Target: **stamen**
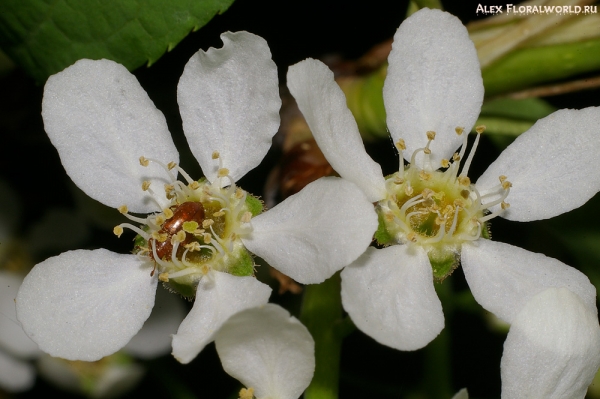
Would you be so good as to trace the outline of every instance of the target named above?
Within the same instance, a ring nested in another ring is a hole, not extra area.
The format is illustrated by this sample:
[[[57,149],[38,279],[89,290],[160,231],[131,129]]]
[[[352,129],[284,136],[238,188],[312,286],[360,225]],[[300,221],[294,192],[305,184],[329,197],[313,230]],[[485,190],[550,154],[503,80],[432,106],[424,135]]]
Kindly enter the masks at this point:
[[[476,128],[477,134],[475,140],[468,157],[463,166],[462,172],[461,172],[460,176],[465,176],[467,175],[473,158],[480,139],[481,133],[485,130],[485,126],[479,126]]]
[[[150,239],[150,235],[146,232],[139,228],[131,224],[127,223],[122,223],[114,228],[113,231],[116,234],[115,230],[118,228],[124,228],[124,227],[128,228],[132,230],[141,236],[146,240]],[[117,235],[120,236],[120,235],[121,234]]]

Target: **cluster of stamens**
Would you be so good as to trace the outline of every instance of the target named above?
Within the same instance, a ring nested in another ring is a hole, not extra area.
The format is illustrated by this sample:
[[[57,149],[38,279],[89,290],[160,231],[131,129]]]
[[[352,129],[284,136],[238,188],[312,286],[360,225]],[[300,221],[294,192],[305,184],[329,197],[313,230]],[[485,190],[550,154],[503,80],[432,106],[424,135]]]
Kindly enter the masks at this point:
[[[510,191],[511,184],[504,175],[499,177],[500,184],[482,196],[477,188],[467,176],[481,133],[485,130],[485,126],[477,126],[475,142],[459,173],[460,162],[465,155],[468,135],[464,134],[463,142],[460,152],[453,154],[452,161],[443,158],[440,165],[442,169],[434,170],[431,165],[430,145],[436,134],[432,131],[427,132],[428,141],[425,147],[417,149],[412,155],[410,164],[405,168],[402,153],[407,147],[402,139],[396,145],[400,153],[400,171],[386,180],[388,196],[378,204],[378,211],[382,213],[386,229],[394,241],[402,243],[415,243],[425,246],[435,246],[444,245],[459,246],[461,242],[478,240],[486,228],[485,223],[510,206],[505,200]],[[416,157],[420,152],[424,153],[422,167],[416,166]],[[456,133],[462,136],[464,128],[456,127]],[[491,213],[489,209],[500,204],[500,209]]]
[[[193,180],[183,169],[173,162],[166,165],[157,160],[140,157],[140,164],[145,167],[152,163],[159,165],[166,171],[170,182],[164,185],[165,195],[170,203],[161,212],[148,215],[144,218],[131,215],[126,206],[122,206],[117,210],[130,220],[143,226],[139,227],[129,223],[122,223],[114,228],[114,233],[119,237],[125,228],[135,231],[141,239],[136,240],[136,252],[141,258],[153,260],[158,271],[158,277],[163,283],[177,278],[185,284],[193,284],[212,270],[227,271],[243,247],[240,238],[252,231],[251,222],[252,214],[246,205],[247,193],[236,185],[229,175],[229,171],[223,167],[218,152],[213,152],[213,159],[219,160],[218,176],[213,182]],[[157,204],[161,203],[149,181],[143,181],[142,190],[149,193]],[[187,183],[177,180],[172,170],[180,172]]]

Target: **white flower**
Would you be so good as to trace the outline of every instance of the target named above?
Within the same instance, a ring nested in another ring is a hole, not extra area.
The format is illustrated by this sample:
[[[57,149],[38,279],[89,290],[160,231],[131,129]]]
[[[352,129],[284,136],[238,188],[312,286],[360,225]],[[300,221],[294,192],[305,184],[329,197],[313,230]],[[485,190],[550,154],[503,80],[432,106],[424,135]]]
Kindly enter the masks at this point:
[[[309,59],[291,67],[288,73],[288,85],[326,158],[342,177],[356,183],[377,206],[380,225],[375,237],[383,244],[399,244],[380,249],[370,248],[341,274],[343,304],[358,328],[381,343],[402,350],[414,350],[423,347],[439,334],[444,324],[441,304],[434,290],[433,279],[443,280],[461,263],[475,299],[485,308],[511,324],[530,299],[550,287],[565,287],[578,296],[592,313],[596,313],[596,291],[585,275],[559,261],[509,245],[480,238],[488,234],[486,221],[498,215],[510,220],[525,221],[549,218],[581,206],[600,189],[597,147],[600,143],[600,109],[561,110],[539,121],[504,151],[474,185],[466,176],[475,150],[466,156],[466,138],[480,111],[484,91],[476,51],[464,27],[457,18],[441,11],[424,9],[404,21],[395,35],[384,91],[388,129],[401,154],[400,171],[385,179],[380,167],[366,154],[355,122],[346,105],[345,98],[327,67],[315,60]],[[598,351],[596,341],[589,351],[590,360]],[[588,323],[591,335],[599,327]],[[557,370],[565,365],[558,362],[551,365]],[[405,169],[403,155],[411,164]],[[452,153],[462,144],[460,154]],[[560,328],[555,323],[547,328]]]
[[[72,180],[92,198],[118,209],[136,224],[122,224],[114,229],[119,236],[125,227],[137,231],[135,254],[120,255],[103,249],[70,251],[36,265],[25,280],[17,298],[17,315],[28,335],[48,354],[69,359],[95,360],[119,350],[139,331],[152,310],[158,279],[183,295],[196,298],[195,304],[173,338],[173,355],[184,364],[192,360],[212,339],[223,323],[234,313],[267,303],[271,289],[253,277],[253,261],[246,248],[302,283],[320,282],[358,257],[369,244],[377,220],[371,204],[356,186],[338,178],[321,179],[269,211],[259,215],[261,203],[236,185],[236,181],[261,162],[278,127],[280,103],[276,68],[265,40],[247,32],[223,33],[224,48],[198,52],[187,64],[178,86],[178,100],[188,143],[206,175],[206,180],[194,181],[176,164],[179,158],[163,117],[136,80],[123,66],[107,60],[82,60],[47,80],[42,107],[45,128]],[[131,216],[128,212],[152,213],[146,217]],[[188,184],[175,180],[178,171]]]
[[[246,310],[231,317],[219,331],[215,338],[215,345],[225,371],[242,382],[257,399],[297,399],[308,386],[314,373],[315,364],[314,351],[314,341],[306,327],[284,309],[276,305],[268,304],[262,307]]]

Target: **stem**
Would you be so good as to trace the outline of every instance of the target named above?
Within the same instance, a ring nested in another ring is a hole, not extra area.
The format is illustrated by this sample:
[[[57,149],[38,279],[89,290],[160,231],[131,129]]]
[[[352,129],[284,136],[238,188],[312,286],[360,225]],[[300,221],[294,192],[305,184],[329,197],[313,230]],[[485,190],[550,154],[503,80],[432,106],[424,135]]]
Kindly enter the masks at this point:
[[[315,372],[312,382],[306,390],[304,395],[304,399],[337,399],[339,388],[339,375],[340,357],[342,340],[345,335],[340,328],[340,324],[342,316],[342,308],[340,292],[341,285],[340,274],[336,274],[321,284],[305,286],[305,290],[300,318],[302,322],[309,330],[315,341],[315,357],[316,363]]]

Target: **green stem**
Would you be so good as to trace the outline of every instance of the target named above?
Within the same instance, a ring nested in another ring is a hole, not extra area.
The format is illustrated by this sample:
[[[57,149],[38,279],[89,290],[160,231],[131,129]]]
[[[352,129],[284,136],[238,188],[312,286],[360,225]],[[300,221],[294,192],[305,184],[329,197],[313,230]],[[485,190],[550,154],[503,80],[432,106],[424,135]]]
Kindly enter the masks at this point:
[[[315,357],[316,363],[315,372],[312,382],[305,392],[304,399],[337,399],[339,388],[339,373],[341,346],[346,328],[340,328],[342,316],[342,308],[340,292],[340,277],[338,273],[321,284],[306,286],[304,294],[300,319],[310,332],[315,340]]]

